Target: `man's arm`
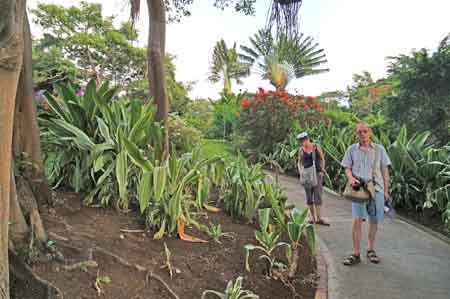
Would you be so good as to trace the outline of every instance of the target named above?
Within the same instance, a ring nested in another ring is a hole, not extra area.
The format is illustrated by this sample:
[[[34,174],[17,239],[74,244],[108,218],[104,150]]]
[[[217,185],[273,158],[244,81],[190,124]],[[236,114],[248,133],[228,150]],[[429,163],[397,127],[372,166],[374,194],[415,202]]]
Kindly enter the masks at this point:
[[[352,170],[351,168],[346,168],[345,171],[347,178],[350,183],[350,185],[353,185],[361,183],[357,179],[353,177]]]
[[[386,202],[389,198],[389,182],[390,180],[389,175],[389,171],[387,166],[383,168],[382,172],[384,187],[384,194],[385,200]]]
[[[380,145],[381,151],[381,159],[380,164],[382,176],[383,177],[384,193],[385,200],[386,202],[389,198],[389,182],[390,184],[389,172],[388,167],[391,163],[390,159],[385,149],[382,145]]]
[[[345,173],[350,184],[351,185],[359,184],[360,183],[359,180],[355,179],[353,176],[352,169],[353,165],[353,161],[351,153],[351,147],[349,147],[345,153],[343,159],[341,163],[342,166],[345,167]]]

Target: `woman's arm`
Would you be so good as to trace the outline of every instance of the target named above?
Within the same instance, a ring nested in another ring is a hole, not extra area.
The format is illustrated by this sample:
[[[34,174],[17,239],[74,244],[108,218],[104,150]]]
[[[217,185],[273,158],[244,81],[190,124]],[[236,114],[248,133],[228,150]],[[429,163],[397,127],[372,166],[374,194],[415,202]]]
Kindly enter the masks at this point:
[[[318,144],[317,143],[317,148],[319,155],[321,169],[320,170],[321,172],[325,173],[325,160],[323,151],[320,145]]]
[[[301,164],[302,166],[301,162],[302,164],[302,151],[300,148],[298,151],[297,166],[298,172],[300,175]]]

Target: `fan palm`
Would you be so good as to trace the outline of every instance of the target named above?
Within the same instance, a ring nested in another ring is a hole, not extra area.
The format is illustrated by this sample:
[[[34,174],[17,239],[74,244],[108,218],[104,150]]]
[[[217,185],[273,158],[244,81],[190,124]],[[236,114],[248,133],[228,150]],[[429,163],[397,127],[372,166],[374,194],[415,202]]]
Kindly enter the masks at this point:
[[[213,52],[213,57],[212,62],[210,68],[210,73],[209,80],[212,82],[219,82],[222,78],[224,82],[223,90],[225,94],[231,94],[232,91],[231,86],[231,80],[234,79],[238,84],[242,84],[241,78],[249,75],[249,65],[239,62],[235,43],[232,48],[228,49],[225,41],[222,39],[216,43]]]
[[[261,30],[249,39],[252,46],[241,46],[242,53],[238,55],[240,61],[254,67],[256,71],[260,73],[264,79],[268,79],[278,90],[284,90],[287,85],[292,79],[322,73],[330,70],[327,68],[320,68],[321,65],[327,62],[324,50],[318,48],[318,43],[314,43],[313,37],[306,37],[302,34],[296,35],[290,38],[283,34],[275,39],[269,30]]]

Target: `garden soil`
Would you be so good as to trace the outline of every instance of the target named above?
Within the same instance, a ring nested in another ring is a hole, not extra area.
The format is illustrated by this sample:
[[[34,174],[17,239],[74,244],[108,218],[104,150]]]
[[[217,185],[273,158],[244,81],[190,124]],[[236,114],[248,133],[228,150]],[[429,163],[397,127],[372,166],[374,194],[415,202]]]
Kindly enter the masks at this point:
[[[55,261],[32,264],[33,271],[63,292],[65,299],[94,298],[132,299],[145,298],[176,298],[175,295],[182,299],[200,298],[204,290],[208,289],[223,292],[229,280],[234,280],[240,276],[244,277],[243,288],[251,290],[263,299],[306,298],[314,298],[317,277],[316,270],[316,262],[303,241],[298,274],[291,284],[268,278],[264,273],[265,266],[256,253],[252,254],[250,261],[251,273],[245,271],[245,244],[255,244],[255,226],[234,221],[223,213],[202,213],[197,215],[197,219],[204,224],[220,224],[222,231],[231,234],[220,239],[221,243],[216,243],[206,234],[194,228],[188,227],[187,233],[208,241],[208,243],[189,243],[174,237],[165,236],[162,240],[153,240],[154,232],[142,231],[144,227],[136,213],[132,211],[125,213],[109,209],[86,207],[81,204],[81,200],[75,193],[58,193],[58,199],[63,203],[55,208],[48,208],[41,211],[46,229],[51,240],[55,242],[56,248],[64,255],[65,263]],[[170,278],[164,243],[170,252],[169,262],[174,275]],[[284,255],[281,251],[277,253],[280,257]],[[85,261],[96,261],[93,265]]]

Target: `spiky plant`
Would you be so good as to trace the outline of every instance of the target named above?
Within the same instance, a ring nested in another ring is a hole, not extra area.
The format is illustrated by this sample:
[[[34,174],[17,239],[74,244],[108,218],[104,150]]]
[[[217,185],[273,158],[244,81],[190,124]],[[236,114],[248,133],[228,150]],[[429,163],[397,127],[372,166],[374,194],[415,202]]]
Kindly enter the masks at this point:
[[[250,46],[241,46],[241,52],[239,56],[240,61],[249,65],[265,79],[269,79],[271,83],[279,90],[284,90],[285,88],[292,79],[322,73],[330,70],[327,68],[321,68],[320,66],[327,62],[323,49],[320,49],[318,43],[314,43],[313,37],[306,37],[301,33],[290,38],[283,34],[276,38],[273,37],[271,32],[267,30],[260,30],[252,37],[250,37]]]

